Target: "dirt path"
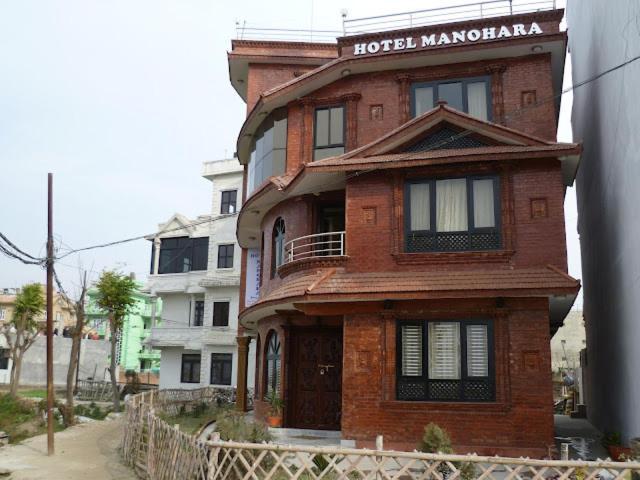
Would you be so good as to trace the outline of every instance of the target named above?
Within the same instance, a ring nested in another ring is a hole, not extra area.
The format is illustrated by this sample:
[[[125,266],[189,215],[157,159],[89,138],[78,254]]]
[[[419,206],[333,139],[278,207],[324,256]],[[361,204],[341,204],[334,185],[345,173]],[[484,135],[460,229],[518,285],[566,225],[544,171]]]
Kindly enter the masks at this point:
[[[0,470],[7,467],[12,473],[10,480],[133,480],[137,478],[131,470],[122,464],[118,449],[121,441],[122,427],[122,419],[108,421],[97,421],[76,426],[56,434],[55,441],[56,454],[50,458],[46,454],[47,448],[46,435],[36,436],[17,445],[0,448]]]

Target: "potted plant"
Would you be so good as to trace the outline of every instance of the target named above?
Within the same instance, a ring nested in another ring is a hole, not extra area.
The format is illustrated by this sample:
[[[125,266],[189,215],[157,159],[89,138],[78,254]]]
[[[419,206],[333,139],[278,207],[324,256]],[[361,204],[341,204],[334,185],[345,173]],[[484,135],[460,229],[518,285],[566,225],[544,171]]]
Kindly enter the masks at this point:
[[[603,446],[607,449],[612,460],[617,461],[623,461],[628,458],[631,458],[631,448],[625,447],[622,445],[621,436],[619,432],[607,432],[604,436],[602,442]]]
[[[284,403],[275,389],[272,389],[268,394],[266,399],[269,404],[269,412],[267,418],[267,422],[270,427],[281,427],[283,421],[282,414]]]

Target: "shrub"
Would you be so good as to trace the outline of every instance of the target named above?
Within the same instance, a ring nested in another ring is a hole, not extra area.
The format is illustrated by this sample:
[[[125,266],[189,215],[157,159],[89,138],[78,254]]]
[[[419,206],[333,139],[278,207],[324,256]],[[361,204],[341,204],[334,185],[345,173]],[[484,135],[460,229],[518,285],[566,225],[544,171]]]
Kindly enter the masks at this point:
[[[423,437],[419,446],[419,450],[426,453],[435,453],[450,454],[454,453],[450,437],[447,431],[432,422],[425,427]],[[451,462],[460,472],[460,478],[463,480],[470,480],[476,477],[476,468],[474,464],[469,462]],[[451,468],[446,463],[441,463],[437,468],[438,472],[446,479],[452,472]]]
[[[221,413],[218,417],[216,423],[216,428],[222,440],[242,441],[256,443],[266,442],[272,439],[267,427],[262,424],[254,421],[247,420],[245,414],[241,412],[233,411],[229,410]]]

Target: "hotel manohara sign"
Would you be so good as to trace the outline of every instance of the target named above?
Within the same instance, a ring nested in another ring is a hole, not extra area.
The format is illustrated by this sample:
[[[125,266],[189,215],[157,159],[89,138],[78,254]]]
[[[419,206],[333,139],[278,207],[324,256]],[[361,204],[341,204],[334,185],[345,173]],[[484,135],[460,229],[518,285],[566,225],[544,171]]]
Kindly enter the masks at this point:
[[[437,34],[423,35],[419,38],[409,37],[405,37],[381,40],[364,43],[358,43],[354,45],[354,55],[358,55],[375,54],[380,52],[399,51],[403,50],[420,49],[437,46],[462,43],[475,42],[481,40],[490,40],[517,37],[538,35],[544,33],[538,23],[532,22],[528,29],[524,24],[514,24],[510,26],[490,27],[479,29],[463,30]]]

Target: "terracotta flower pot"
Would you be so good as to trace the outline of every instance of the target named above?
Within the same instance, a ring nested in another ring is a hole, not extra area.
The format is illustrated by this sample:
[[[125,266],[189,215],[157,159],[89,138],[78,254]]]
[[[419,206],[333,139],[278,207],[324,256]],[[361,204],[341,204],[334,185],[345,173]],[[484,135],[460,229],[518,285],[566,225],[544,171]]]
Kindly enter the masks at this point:
[[[267,418],[267,422],[270,427],[278,428],[282,427],[282,417],[280,416],[268,416]]]
[[[608,451],[610,455],[612,460],[616,461],[625,460],[631,457],[632,453],[632,449],[630,448],[619,445],[608,445]],[[623,454],[625,458],[620,458]]]

